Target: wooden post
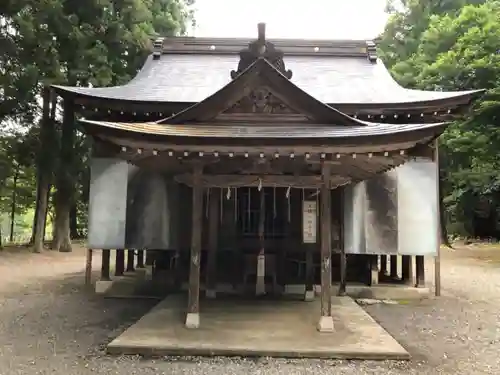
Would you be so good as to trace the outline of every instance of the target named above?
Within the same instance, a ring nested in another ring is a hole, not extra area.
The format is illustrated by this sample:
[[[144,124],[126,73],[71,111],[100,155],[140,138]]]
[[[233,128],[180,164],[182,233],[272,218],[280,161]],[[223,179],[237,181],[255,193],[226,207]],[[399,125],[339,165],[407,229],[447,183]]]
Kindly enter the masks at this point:
[[[137,268],[145,268],[144,259],[144,250],[138,250],[137,255]]]
[[[339,230],[340,256],[340,283],[338,293],[339,296],[346,296],[347,276],[347,257],[345,252],[344,233],[344,187],[342,187],[340,191],[340,213],[339,222],[340,226]]]
[[[127,252],[127,257],[126,272],[134,272],[135,270],[134,264],[135,256],[135,250],[133,249],[128,249]]]
[[[121,249],[117,249],[116,251],[115,264],[115,276],[123,276],[125,268],[125,250]]]
[[[424,256],[417,256],[415,257],[416,263],[416,286],[417,288],[421,288],[425,287],[425,265]]]
[[[92,283],[92,264],[93,250],[91,249],[87,249],[86,256],[85,278],[85,285],[89,287]]]
[[[436,232],[437,240],[437,244],[435,260],[435,296],[441,296],[441,247],[440,249],[441,241],[441,233],[440,222],[441,224],[440,215],[441,215],[440,210],[440,182],[439,175],[440,177],[439,164],[439,159],[438,142],[436,139],[435,144],[433,158],[436,165],[436,188],[437,200],[436,204],[437,222],[437,234]]]
[[[390,258],[390,276],[393,281],[397,280],[398,278],[398,256],[396,255],[391,255]]]
[[[304,244],[305,252],[305,290],[304,301],[313,301],[315,296],[314,285],[315,278],[314,269],[314,254],[318,248],[318,233],[320,232],[318,216],[317,217],[319,208],[317,198],[315,202],[316,206],[316,218],[315,216],[316,225],[315,229],[316,233],[316,239],[315,243],[308,243]],[[306,219],[304,216],[306,215],[304,204],[304,197],[303,195],[301,205],[301,212],[303,222]],[[304,231],[305,222],[302,229]],[[304,236],[304,233],[301,235]]]
[[[256,286],[256,290],[255,288],[256,295],[263,295],[266,293],[265,276],[265,268],[266,270],[265,261],[265,237],[264,239],[265,231],[265,197],[264,188],[260,192],[259,220],[258,224],[259,246],[259,251],[257,259]]]
[[[388,258],[387,255],[380,255],[380,275],[385,276],[388,274],[387,263]]]
[[[409,285],[413,285],[413,273],[412,256],[408,255],[403,255],[402,258],[402,279],[405,284]]]
[[[217,272],[217,258],[218,238],[220,218],[220,189],[211,189],[209,194],[208,223],[208,246],[207,263],[206,286],[206,298],[216,298]]]
[[[102,252],[101,276],[101,280],[104,281],[109,281],[110,279],[110,250],[108,249],[103,249]]]
[[[379,255],[367,255],[368,259],[369,275],[369,282],[370,286],[378,285],[379,281],[378,257],[378,256]]]
[[[186,328],[193,329],[199,328],[200,323],[199,308],[200,273],[201,248],[202,212],[203,200],[202,177],[202,172],[203,168],[201,164],[195,164],[193,172],[192,203],[191,253],[190,258],[189,285],[188,302],[188,309],[185,324]]]
[[[305,292],[304,301],[313,301],[315,293],[314,292],[314,265],[313,260],[314,251],[316,247],[316,244],[306,244],[305,247],[306,254],[305,261],[306,261],[305,268]]]
[[[330,178],[331,170],[329,164],[323,163],[321,167],[322,177],[322,182],[320,196],[321,207],[320,211],[321,217],[321,317],[317,327],[320,332],[334,332],[334,327],[331,311],[331,271],[332,267],[331,262],[331,255],[332,251],[331,240],[331,199]]]

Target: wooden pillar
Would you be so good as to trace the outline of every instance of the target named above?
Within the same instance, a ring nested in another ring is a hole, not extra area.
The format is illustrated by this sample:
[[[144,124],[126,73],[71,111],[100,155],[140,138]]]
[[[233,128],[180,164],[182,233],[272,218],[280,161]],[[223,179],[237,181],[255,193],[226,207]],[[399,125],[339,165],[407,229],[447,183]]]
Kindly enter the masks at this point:
[[[101,280],[104,281],[109,281],[110,279],[110,250],[108,249],[103,249],[102,252],[101,274]]]
[[[265,196],[264,189],[260,190],[259,220],[258,224],[259,244],[259,251],[257,259],[256,286],[256,290],[255,288],[256,295],[263,295],[266,293],[265,274],[266,267],[265,264],[266,261],[265,256],[265,240],[264,236],[265,232]]]
[[[125,268],[125,250],[121,249],[117,249],[116,251],[115,264],[115,276],[123,276]]]
[[[412,256],[408,255],[403,255],[402,258],[402,279],[405,284],[409,285],[413,285],[413,273]]]
[[[330,184],[331,170],[329,164],[323,163],[321,167],[322,177],[322,182],[320,196],[320,200],[321,206],[320,210],[321,220],[321,304],[321,316],[317,327],[320,332],[334,332],[334,327],[331,309],[331,271],[332,267],[331,262],[331,255],[332,251],[331,240],[331,230],[332,226],[331,209],[331,193]]]
[[[93,250],[91,249],[87,249],[86,256],[85,278],[85,285],[89,287],[92,283],[92,266]]]
[[[305,292],[304,301],[313,301],[315,293],[314,292],[314,262],[313,264],[314,258],[313,258],[315,247],[316,249],[316,244],[306,244],[305,249],[306,253],[305,254]]]
[[[416,267],[416,286],[417,288],[421,288],[425,287],[425,263],[424,256],[417,256],[415,257]]]
[[[145,268],[144,257],[144,250],[138,250],[137,255],[137,268]]]
[[[437,232],[436,234],[437,238],[437,244],[434,269],[435,271],[435,296],[441,296],[441,251],[440,247],[441,243],[441,228],[440,195],[440,180],[439,159],[438,140],[436,139],[434,146],[433,158],[436,165],[436,186],[437,202],[436,206],[437,226],[436,224]]]
[[[391,255],[390,258],[390,276],[392,280],[397,280],[398,278],[398,256],[396,255]]]
[[[128,249],[127,252],[127,257],[126,272],[133,272],[135,271],[134,262],[135,254],[135,250],[133,249]]]
[[[344,187],[342,187],[340,191],[340,201],[339,232],[340,256],[340,283],[338,293],[339,296],[346,296],[347,276],[347,257],[345,252],[344,233]]]
[[[192,204],[192,217],[191,240],[190,265],[189,276],[188,305],[188,309],[185,324],[186,328],[193,329],[198,328],[200,324],[199,307],[200,273],[201,249],[201,243],[202,239],[201,235],[202,225],[203,187],[202,189],[202,164],[195,164],[193,171]]]
[[[380,255],[380,274],[381,276],[385,276],[388,274],[387,263],[388,259],[387,255]]]
[[[315,280],[314,267],[314,255],[318,248],[318,235],[317,235],[320,231],[319,227],[318,212],[319,209],[317,197],[314,203],[316,205],[314,213],[315,231],[315,238],[314,243],[304,243],[305,253],[305,292],[304,301],[313,301],[315,296],[314,285]],[[307,218],[306,215],[310,214],[306,210],[306,204],[309,204],[309,202],[305,202],[303,193],[302,200],[300,207],[303,222],[302,225],[302,231],[304,232],[307,224],[304,220],[312,220],[312,218]],[[302,238],[304,237],[306,233],[302,233]],[[303,242],[306,242],[304,238],[303,238]]]
[[[206,286],[206,298],[216,298],[217,274],[217,259],[218,239],[220,219],[220,189],[211,189],[209,196],[208,209],[208,248],[207,263]]]
[[[367,255],[368,259],[369,277],[369,285],[371,286],[378,285],[379,281],[378,257],[378,256],[379,255]]]

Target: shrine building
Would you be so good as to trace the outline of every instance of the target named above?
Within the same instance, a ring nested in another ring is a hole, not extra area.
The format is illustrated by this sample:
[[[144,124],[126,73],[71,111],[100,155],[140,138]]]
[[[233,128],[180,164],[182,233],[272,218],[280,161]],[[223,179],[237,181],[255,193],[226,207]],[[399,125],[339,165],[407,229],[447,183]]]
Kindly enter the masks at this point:
[[[159,38],[154,43],[154,49],[137,75],[125,85],[97,88],[54,86],[50,88],[64,100],[64,124],[78,121],[79,128],[93,139],[90,198],[88,247],[103,250],[102,279],[110,279],[110,249],[117,249],[116,274],[122,273],[126,249],[129,263],[139,254],[139,268],[146,251],[146,266],[153,269],[153,279],[163,280],[166,288],[189,291],[185,327],[194,329],[204,324],[200,298],[214,298],[223,293],[272,296],[290,292],[302,293],[305,300],[319,298],[318,330],[333,331],[331,297],[344,294],[348,283],[374,285],[381,281],[424,286],[424,257],[435,257],[439,247],[439,202],[436,140],[445,130],[449,121],[463,115],[482,91],[453,92],[409,90],[398,85],[378,57],[375,44],[367,41],[266,39],[265,24],[259,24],[257,39],[177,37]],[[398,275],[398,259],[402,259],[402,274]]]

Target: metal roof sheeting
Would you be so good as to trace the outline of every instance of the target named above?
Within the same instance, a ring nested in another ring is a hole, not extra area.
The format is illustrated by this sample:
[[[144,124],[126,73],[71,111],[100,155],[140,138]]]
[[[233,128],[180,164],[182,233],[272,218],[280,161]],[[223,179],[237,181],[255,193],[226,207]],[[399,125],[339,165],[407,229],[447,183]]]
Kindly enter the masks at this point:
[[[478,92],[481,90],[457,92],[436,92],[404,89],[395,81],[379,59],[375,64],[366,58],[358,57],[314,56],[301,56],[285,55],[284,60],[287,68],[293,71],[292,82],[319,101],[333,105],[338,104],[392,104],[421,102],[453,98]],[[239,55],[215,54],[199,54],[163,54],[157,61],[150,56],[137,76],[126,85],[102,88],[90,88],[59,86],[53,86],[60,90],[99,98],[143,102],[181,102],[193,103],[201,101],[219,90],[231,81],[230,72],[238,67]]]
[[[219,138],[272,138],[276,139],[285,138],[341,138],[371,136],[380,136],[435,128],[440,129],[445,127],[446,123],[416,124],[385,124],[371,123],[367,126],[350,126],[312,125],[272,125],[240,124],[236,125],[202,124],[190,124],[186,125],[180,124],[136,123],[110,122],[86,120],[81,120],[82,123],[134,133],[139,133],[163,136]]]

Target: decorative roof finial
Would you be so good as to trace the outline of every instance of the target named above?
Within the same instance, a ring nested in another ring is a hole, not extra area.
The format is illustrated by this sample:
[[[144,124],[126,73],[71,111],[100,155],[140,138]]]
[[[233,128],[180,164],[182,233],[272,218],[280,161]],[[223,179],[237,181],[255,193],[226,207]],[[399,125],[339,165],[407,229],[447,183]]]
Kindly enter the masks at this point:
[[[266,35],[266,24],[264,23],[258,23],[258,38],[259,42],[264,43],[265,43]]]
[[[264,58],[287,78],[290,79],[292,76],[292,72],[285,69],[285,65],[283,59],[283,53],[279,50],[270,42],[266,40],[266,23],[258,23],[258,37],[256,41],[251,42],[247,48],[240,51],[240,60],[236,71],[231,71],[231,78],[234,79],[257,60],[260,58]]]

